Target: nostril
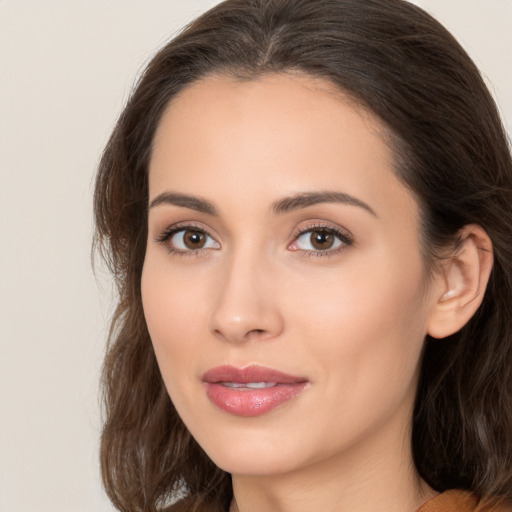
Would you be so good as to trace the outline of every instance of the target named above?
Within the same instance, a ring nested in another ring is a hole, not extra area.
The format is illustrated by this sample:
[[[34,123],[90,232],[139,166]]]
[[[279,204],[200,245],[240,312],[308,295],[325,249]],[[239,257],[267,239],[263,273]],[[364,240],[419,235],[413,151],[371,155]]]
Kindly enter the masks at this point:
[[[248,338],[255,337],[260,337],[266,333],[267,332],[263,329],[252,329],[246,333],[246,337]]]

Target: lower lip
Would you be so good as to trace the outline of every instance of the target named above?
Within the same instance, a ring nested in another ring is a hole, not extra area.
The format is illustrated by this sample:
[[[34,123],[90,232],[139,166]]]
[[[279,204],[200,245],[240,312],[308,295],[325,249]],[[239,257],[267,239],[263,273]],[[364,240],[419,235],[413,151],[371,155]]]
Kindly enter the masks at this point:
[[[260,389],[238,388],[232,388],[216,383],[206,383],[207,396],[217,407],[231,414],[239,416],[250,417],[258,416],[264,414],[296,397],[303,391],[307,383],[305,382],[281,384],[268,388]]]

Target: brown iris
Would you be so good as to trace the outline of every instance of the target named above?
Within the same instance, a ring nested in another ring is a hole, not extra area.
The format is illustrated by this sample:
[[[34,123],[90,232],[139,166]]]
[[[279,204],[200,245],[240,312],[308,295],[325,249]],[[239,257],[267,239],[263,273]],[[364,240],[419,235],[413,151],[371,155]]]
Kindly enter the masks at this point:
[[[310,235],[310,240],[311,244],[315,249],[322,250],[326,250],[330,249],[333,245],[335,240],[335,236],[331,233],[327,231],[322,231],[316,230],[318,231],[312,231]]]
[[[199,249],[203,248],[206,242],[206,235],[200,231],[188,230],[184,232],[183,240],[184,244],[187,248],[192,250]]]

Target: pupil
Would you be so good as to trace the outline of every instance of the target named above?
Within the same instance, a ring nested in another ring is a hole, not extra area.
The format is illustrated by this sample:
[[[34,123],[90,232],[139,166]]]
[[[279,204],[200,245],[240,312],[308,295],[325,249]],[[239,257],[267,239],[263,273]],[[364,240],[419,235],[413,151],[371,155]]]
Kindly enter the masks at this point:
[[[186,231],[184,238],[184,242],[188,249],[197,249],[203,247],[205,243],[205,237],[203,233],[196,231]]]
[[[313,246],[317,249],[325,250],[331,248],[334,242],[334,235],[330,233],[323,231],[314,231],[311,235],[311,242]]]

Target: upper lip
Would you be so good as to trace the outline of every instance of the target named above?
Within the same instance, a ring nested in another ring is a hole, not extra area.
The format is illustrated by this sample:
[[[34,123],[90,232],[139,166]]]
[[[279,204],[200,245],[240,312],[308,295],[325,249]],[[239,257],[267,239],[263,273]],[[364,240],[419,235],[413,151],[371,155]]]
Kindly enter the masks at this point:
[[[271,382],[285,384],[290,384],[306,382],[306,378],[292,375],[267,367],[256,365],[252,365],[242,368],[226,365],[213,368],[205,372],[202,377],[203,381],[209,383],[232,382],[240,383]]]

